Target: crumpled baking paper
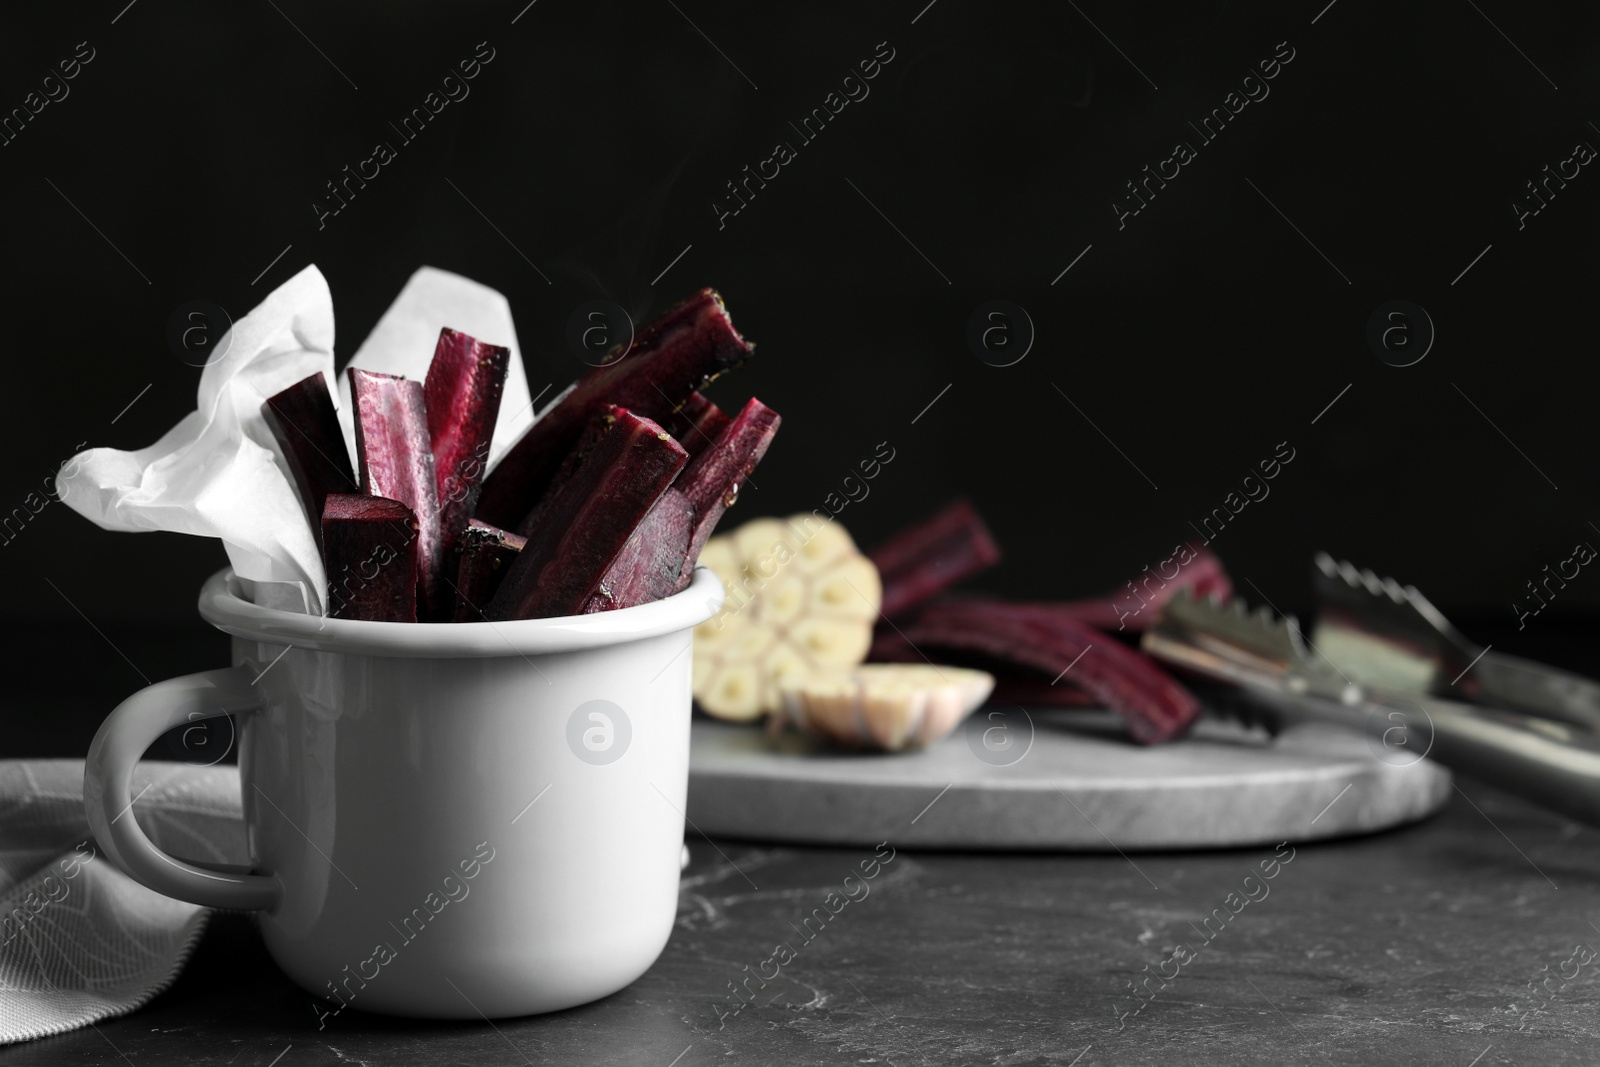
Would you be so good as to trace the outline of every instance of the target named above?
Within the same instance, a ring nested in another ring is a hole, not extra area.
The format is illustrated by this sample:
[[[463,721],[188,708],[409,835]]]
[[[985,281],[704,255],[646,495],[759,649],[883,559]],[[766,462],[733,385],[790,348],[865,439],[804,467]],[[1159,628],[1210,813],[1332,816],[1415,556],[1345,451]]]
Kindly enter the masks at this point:
[[[138,532],[162,530],[222,538],[235,574],[254,584],[258,604],[322,615],[327,581],[310,523],[319,519],[305,514],[277,443],[261,415],[261,404],[270,396],[319,371],[334,381],[334,315],[326,279],[310,264],[235,323],[217,348],[225,353],[203,369],[195,409],[152,446],[132,452],[106,448],[87,449],[64,464],[56,485],[61,501],[107,530]],[[440,328],[448,326],[511,349],[512,359],[490,452],[490,467],[535,419],[508,303],[500,293],[449,272],[425,267],[415,273],[352,360],[353,367],[421,379],[432,356]],[[355,468],[348,383],[339,376],[340,417]]]

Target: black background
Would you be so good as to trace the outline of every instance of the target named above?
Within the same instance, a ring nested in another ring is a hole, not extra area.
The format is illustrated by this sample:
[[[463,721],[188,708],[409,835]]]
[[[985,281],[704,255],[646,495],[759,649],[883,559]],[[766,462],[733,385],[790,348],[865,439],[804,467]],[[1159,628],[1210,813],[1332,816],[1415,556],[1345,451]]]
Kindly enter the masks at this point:
[[[308,262],[327,275],[336,306],[340,360],[349,356],[416,266],[430,263],[493,285],[511,298],[533,391],[583,371],[561,340],[570,310],[596,295],[622,302],[641,322],[703,284],[720,288],[758,357],[709,391],[727,409],[754,393],[785,415],[784,431],[727,523],[816,507],[884,440],[897,458],[839,518],[866,545],[960,493],[979,505],[1009,557],[984,584],[1016,597],[1071,597],[1116,587],[1159,560],[1284,440],[1297,457],[1213,542],[1244,591],[1304,610],[1311,553],[1320,547],[1416,584],[1449,610],[1504,625],[1527,583],[1586,539],[1599,546],[1590,316],[1600,179],[1589,166],[1519,232],[1511,200],[1580,141],[1599,145],[1594,7],[1456,3],[979,4],[961,0],[760,6],[692,0],[590,5],[554,0],[473,5],[111,2],[7,10],[0,18],[0,109],[14,107],[85,40],[96,56],[0,155],[6,301],[0,512],[21,504],[80,443],[146,447],[193,408],[198,374],[167,347],[167,317],[186,300],[212,300],[238,318]],[[121,691],[173,666],[159,656],[162,628],[194,628],[198,584],[226,560],[219,544],[169,534],[111,534],[53,503],[0,550],[0,619],[25,638],[71,631]],[[1123,230],[1110,204],[1160,159],[1282,42],[1295,59]],[[1428,358],[1406,369],[1384,365],[1363,339],[1369,313],[1394,298],[1426,307],[1438,334]],[[1026,360],[997,369],[967,349],[967,316],[995,297],[1026,307],[1038,336]],[[486,41],[495,59],[415,142],[401,147],[390,127]],[[882,41],[895,56],[815,142],[801,147],[788,125],[821,103]],[[312,203],[381,139],[400,156],[320,231]],[[784,139],[799,157],[720,230],[711,202]],[[1600,603],[1600,579],[1584,571],[1529,628]],[[118,636],[132,671],[88,627]]]

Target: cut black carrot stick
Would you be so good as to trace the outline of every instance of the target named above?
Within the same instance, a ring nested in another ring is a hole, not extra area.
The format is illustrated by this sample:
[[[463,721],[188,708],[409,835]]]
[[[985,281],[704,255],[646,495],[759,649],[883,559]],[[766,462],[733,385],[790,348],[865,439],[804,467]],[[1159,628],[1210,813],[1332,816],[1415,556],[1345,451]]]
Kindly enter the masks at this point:
[[[520,552],[488,608],[487,617],[493,621],[574,615],[580,612],[631,535],[686,463],[686,451],[654,421],[624,411],[551,504],[545,520]]]
[[[777,413],[753,397],[719,435],[714,444],[693,460],[652,509],[608,571],[584,608],[585,613],[629,607],[666,597],[688,586],[700,553],[727,508],[736,500],[743,483],[765,454],[782,421]]]
[[[959,499],[931,517],[901,531],[869,555],[883,580],[883,615],[892,618],[926,602],[953,585],[994,565],[1000,558],[1000,551],[982,520],[969,503]]]
[[[509,363],[509,349],[479,341],[463,333],[445,327],[441,332],[423,386],[440,518],[440,540],[444,575],[454,574],[457,543],[476,507],[488,461],[490,446]]]
[[[518,535],[526,537],[539,528],[551,503],[580,467],[585,457],[589,455],[626,409],[612,404],[604,404],[592,414],[574,444],[563,458],[548,486],[537,502],[515,529]]]
[[[418,527],[418,617],[424,621],[437,621],[449,616],[448,602],[440,595],[441,552],[439,508],[425,401],[422,384],[408,379],[351,368],[349,374],[354,405],[355,429],[361,492],[402,502],[413,511]]]
[[[619,359],[586,373],[571,391],[542,415],[510,450],[485,481],[476,517],[506,529],[517,529],[547,489],[559,466],[593,414],[605,404],[617,404],[642,417],[668,421],[700,388],[724,372],[743,363],[753,349],[733,327],[719,294],[707,288],[668,312],[639,333],[631,349]]]
[[[1075,684],[1070,675],[1055,682],[1043,672],[1012,668],[997,675],[991,701],[995,703],[1009,703],[1021,706],[1099,708],[1104,706],[1104,702],[1092,693]]]
[[[950,651],[975,653],[1061,677],[1069,671],[1074,684],[1094,695],[1123,716],[1135,740],[1148,744],[1169,740],[1187,730],[1202,709],[1195,697],[1149,658],[1086,624],[1067,618],[1048,619],[1009,611],[1007,605],[957,602],[932,603],[878,639],[874,658],[897,659],[891,646],[900,640],[932,657]]]
[[[731,419],[722,409],[699,392],[694,392],[673,416],[663,424],[665,429],[684,446],[690,457],[691,463],[714,444]]]
[[[419,531],[413,510],[398,501],[366,494],[328,494],[321,518],[324,563],[328,581],[327,613],[330,617],[389,622],[417,622]]]
[[[1044,617],[1068,617],[1101,629],[1136,633],[1149,627],[1169,600],[1182,589],[1198,598],[1215,597],[1222,601],[1234,595],[1234,586],[1220,560],[1208,549],[1189,544],[1172,559],[1174,573],[1167,577],[1157,569],[1145,568],[1136,580],[1113,592],[1086,600],[1042,601],[1035,603],[1014,603],[1008,607],[1020,613],[1034,613]]]
[[[727,508],[735,503],[747,478],[764,457],[781,424],[781,416],[755,398],[751,398],[736,418],[730,421],[717,437],[714,445],[702,451],[686,469],[678,485],[694,509],[695,524],[674,593],[688,586],[700,553]]]
[[[268,398],[262,405],[262,415],[282,451],[319,548],[322,544],[321,518],[326,497],[331,493],[355,493],[358,488],[348,452],[338,421],[335,406],[324,375],[318,372]]]
[[[695,525],[695,509],[675,486],[668,488],[635,529],[582,609],[584,614],[630,607],[658,600],[676,590]]]
[[[476,622],[486,618],[486,609],[515,559],[526,543],[524,538],[473,519],[460,537],[459,566],[454,582],[454,603],[453,622]]]

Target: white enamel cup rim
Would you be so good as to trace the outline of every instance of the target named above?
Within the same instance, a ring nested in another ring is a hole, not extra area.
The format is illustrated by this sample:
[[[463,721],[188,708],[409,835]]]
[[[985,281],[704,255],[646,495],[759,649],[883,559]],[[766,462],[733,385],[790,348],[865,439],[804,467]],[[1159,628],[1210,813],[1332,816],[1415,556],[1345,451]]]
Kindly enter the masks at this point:
[[[427,658],[490,658],[563,652],[602,647],[684,630],[707,620],[720,608],[725,593],[718,577],[706,567],[696,567],[690,586],[675,595],[639,606],[584,615],[499,622],[441,623],[380,622],[320,617],[261,606],[250,602],[231,567],[216,572],[203,584],[197,608],[205,621],[236,637],[315,650],[386,657]]]

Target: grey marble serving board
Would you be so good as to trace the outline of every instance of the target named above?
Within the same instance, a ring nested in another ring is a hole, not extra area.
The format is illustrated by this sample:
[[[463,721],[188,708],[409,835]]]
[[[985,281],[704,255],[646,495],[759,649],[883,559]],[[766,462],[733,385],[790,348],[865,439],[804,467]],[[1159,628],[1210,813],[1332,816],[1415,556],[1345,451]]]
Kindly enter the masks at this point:
[[[790,732],[774,739],[759,725],[729,724],[696,717],[692,733],[687,815],[695,828],[708,836],[865,847],[880,842],[933,848],[1092,851],[1243,847],[1374,832],[1420,819],[1442,808],[1452,787],[1449,771],[1427,760],[1399,765],[1377,759],[1363,737],[1331,728],[1301,727],[1276,736],[1205,718],[1182,740],[1158,746],[1138,747],[1120,736],[1110,712],[1031,712],[1032,743],[1009,765],[980,758],[981,718],[925,750],[898,754],[845,752]]]

